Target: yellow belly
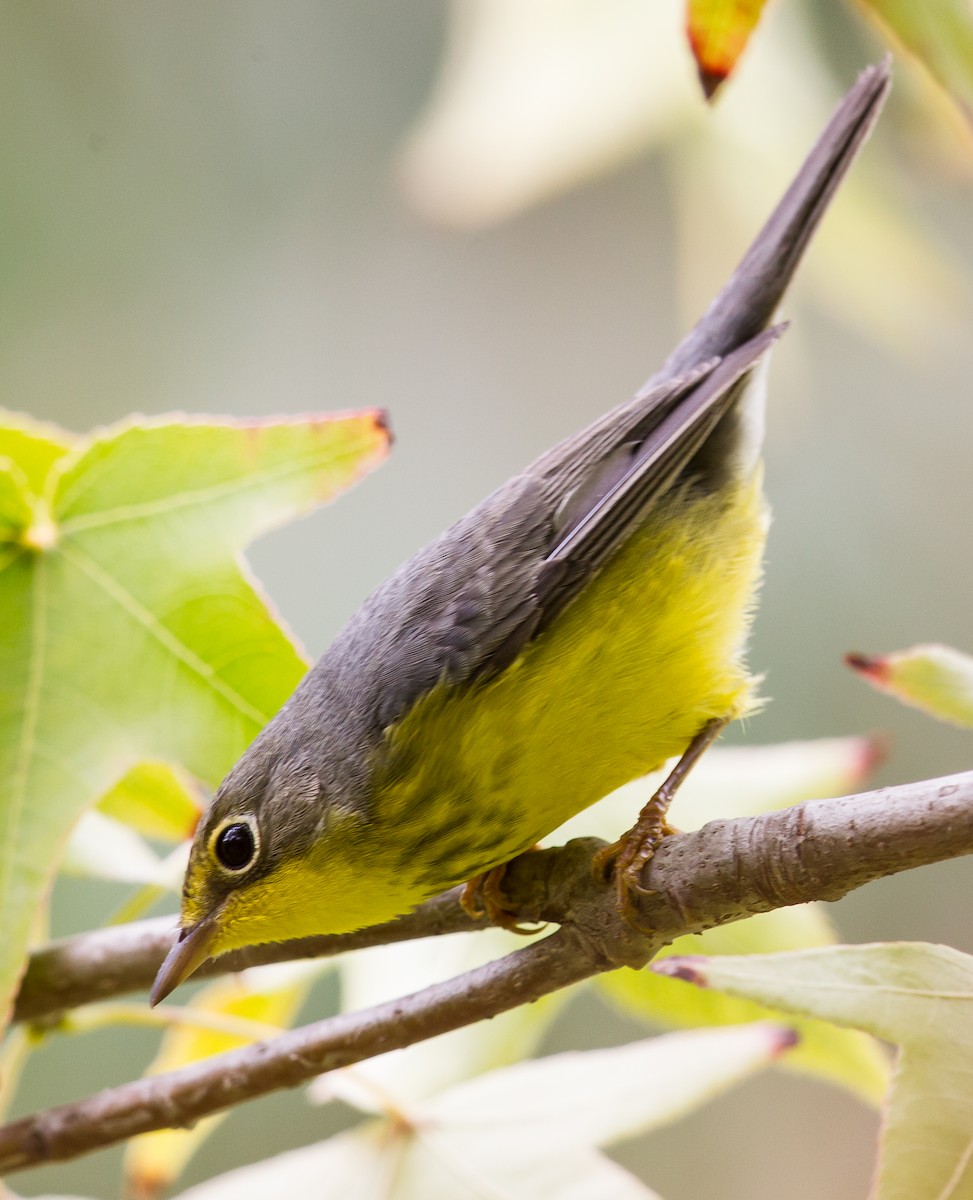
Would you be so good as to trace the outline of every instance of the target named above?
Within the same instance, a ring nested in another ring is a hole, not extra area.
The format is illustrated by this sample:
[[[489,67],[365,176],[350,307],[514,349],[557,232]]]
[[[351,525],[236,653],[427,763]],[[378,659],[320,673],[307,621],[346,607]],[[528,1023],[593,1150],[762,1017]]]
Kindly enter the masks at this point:
[[[713,496],[673,495],[506,672],[486,685],[437,687],[391,732],[390,765],[365,808],[327,810],[327,825],[307,848],[307,854],[284,863],[263,880],[231,894],[224,911],[218,952],[262,941],[349,930],[392,918],[457,882],[468,879],[521,852],[606,793],[682,752],[707,719],[740,716],[752,702],[752,684],[741,658],[757,585],[766,525],[758,477]]]
[[[512,857],[612,790],[682,752],[707,719],[741,716],[752,702],[751,684],[742,656],[760,571],[767,522],[757,476],[732,490],[701,497],[689,491],[673,495],[556,620],[498,679],[476,687],[441,686],[425,697],[393,732],[393,762],[408,763],[377,790],[365,840],[372,871],[381,864],[394,892],[405,883],[413,903]]]

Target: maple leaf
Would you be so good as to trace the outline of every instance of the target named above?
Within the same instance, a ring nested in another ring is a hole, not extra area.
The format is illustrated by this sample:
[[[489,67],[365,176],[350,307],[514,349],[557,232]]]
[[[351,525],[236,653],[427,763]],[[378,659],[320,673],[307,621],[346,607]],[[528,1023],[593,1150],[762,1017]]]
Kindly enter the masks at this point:
[[[274,615],[241,557],[251,539],[336,495],[384,458],[389,436],[381,413],[369,412],[253,422],[180,417],[128,421],[82,438],[9,414],[0,432],[0,843],[0,1017],[7,1013],[21,973],[31,925],[46,896],[65,840],[77,818],[134,767],[146,761],[176,763],[209,786],[215,784],[292,691],[307,666],[302,653]]]

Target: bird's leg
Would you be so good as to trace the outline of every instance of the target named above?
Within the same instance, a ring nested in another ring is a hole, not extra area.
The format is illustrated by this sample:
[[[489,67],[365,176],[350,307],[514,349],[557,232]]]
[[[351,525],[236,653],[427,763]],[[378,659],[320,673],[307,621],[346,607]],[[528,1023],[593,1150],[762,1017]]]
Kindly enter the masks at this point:
[[[471,917],[478,919],[485,916],[492,924],[511,932],[526,936],[537,933],[544,925],[527,926],[519,923],[516,912],[511,909],[502,892],[501,883],[508,864],[503,863],[477,876],[466,883],[460,896],[460,904]]]
[[[643,808],[634,826],[615,842],[599,851],[593,859],[593,870],[599,879],[614,876],[620,911],[634,928],[641,928],[634,898],[647,892],[640,882],[641,871],[651,859],[665,837],[675,832],[666,819],[669,807],[678,788],[702,755],[728,723],[726,719],[711,719],[697,733],[670,773]]]

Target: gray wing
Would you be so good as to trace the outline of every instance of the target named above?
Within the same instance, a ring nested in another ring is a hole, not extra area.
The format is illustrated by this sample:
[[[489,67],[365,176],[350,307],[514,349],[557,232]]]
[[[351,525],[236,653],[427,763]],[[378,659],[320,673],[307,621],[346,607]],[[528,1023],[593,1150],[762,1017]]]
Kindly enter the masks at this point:
[[[736,398],[748,371],[779,335],[780,327],[763,333],[718,363],[709,363],[686,378],[663,384],[554,448],[499,489],[410,560],[365,601],[308,678],[342,691],[326,708],[355,711],[357,722],[368,719],[373,737],[400,719],[419,697],[441,681],[456,683],[482,681],[501,670],[564,608],[677,477]]]
[[[750,370],[780,330],[758,333],[771,318],[823,212],[876,117],[888,87],[888,67],[883,65],[864,73],[838,109],[792,185],[719,298],[657,376],[636,397],[552,449],[411,559],[364,603],[286,706],[305,728],[315,725],[335,748],[373,744],[426,692],[440,682],[482,681],[503,668],[557,615],[694,458],[732,425],[733,410]]]

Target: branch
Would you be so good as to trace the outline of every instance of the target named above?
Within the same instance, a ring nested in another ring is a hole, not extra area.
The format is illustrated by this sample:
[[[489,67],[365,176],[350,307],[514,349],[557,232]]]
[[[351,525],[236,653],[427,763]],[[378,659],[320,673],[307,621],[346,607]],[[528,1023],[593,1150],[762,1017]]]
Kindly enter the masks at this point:
[[[973,772],[839,799],[814,801],[757,817],[713,822],[701,830],[668,838],[644,872],[643,883],[653,890],[640,899],[639,916],[652,933],[637,933],[619,917],[613,889],[592,879],[590,859],[595,842],[588,839],[521,857],[509,868],[505,888],[525,919],[558,920],[564,927],[550,937],[447,982],[358,1013],[340,1015],[170,1073],[126,1084],[77,1103],[60,1106],[0,1128],[0,1173],[75,1156],[154,1129],[188,1123],[242,1101],[277,1089],[296,1086],[319,1074],[490,1017],[601,972],[625,965],[642,966],[671,939],[779,907],[821,899],[833,900],[871,880],[908,868],[973,853]]]
[[[707,929],[705,912],[694,921],[686,882],[698,889],[714,889],[737,907],[737,918],[802,901],[788,898],[787,880],[813,871],[821,890],[813,898],[832,900],[875,877],[967,852],[961,827],[955,830],[946,819],[956,806],[964,812],[972,776],[960,776],[827,801],[827,814],[842,814],[828,839],[815,801],[756,818],[712,823],[702,830],[668,839],[657,855],[652,877],[660,896],[642,902],[648,924],[661,931],[672,929],[673,910],[685,923],[678,933]],[[13,1020],[39,1022],[79,1005],[148,989],[172,942],[174,918],[164,917],[101,929],[51,943],[33,951],[15,1003]],[[331,956],[360,948],[485,927],[457,904],[460,889],[453,889],[394,921],[347,934],[322,936],[253,947],[209,961],[196,972],[195,978],[213,977],[258,965],[303,958]],[[562,923],[571,901],[558,881],[561,850],[526,856],[508,870],[504,885],[514,908],[526,918]],[[748,854],[752,869],[738,875],[734,839],[750,841]],[[848,833],[855,830],[854,859],[868,864],[859,876],[844,852]],[[814,837],[802,853],[803,828],[810,819],[816,822]],[[924,800],[932,795],[935,812],[926,821]],[[951,787],[956,789],[953,807],[939,793]],[[690,882],[676,862],[689,864]],[[753,879],[753,890],[737,891]],[[838,870],[836,860],[845,860],[845,870]],[[761,892],[767,904],[757,907]],[[952,838],[960,839],[951,853]],[[764,866],[756,867],[762,852]]]
[[[52,942],[32,952],[14,1006],[12,1020],[54,1024],[59,1013],[84,1004],[148,990],[173,940],[176,918],[169,916],[111,926]],[[430,900],[402,918],[347,934],[320,936],[250,947],[207,962],[195,972],[194,979],[236,972],[249,967],[302,958],[327,957],[366,947],[486,927],[484,921],[472,918],[458,905],[460,887]]]

